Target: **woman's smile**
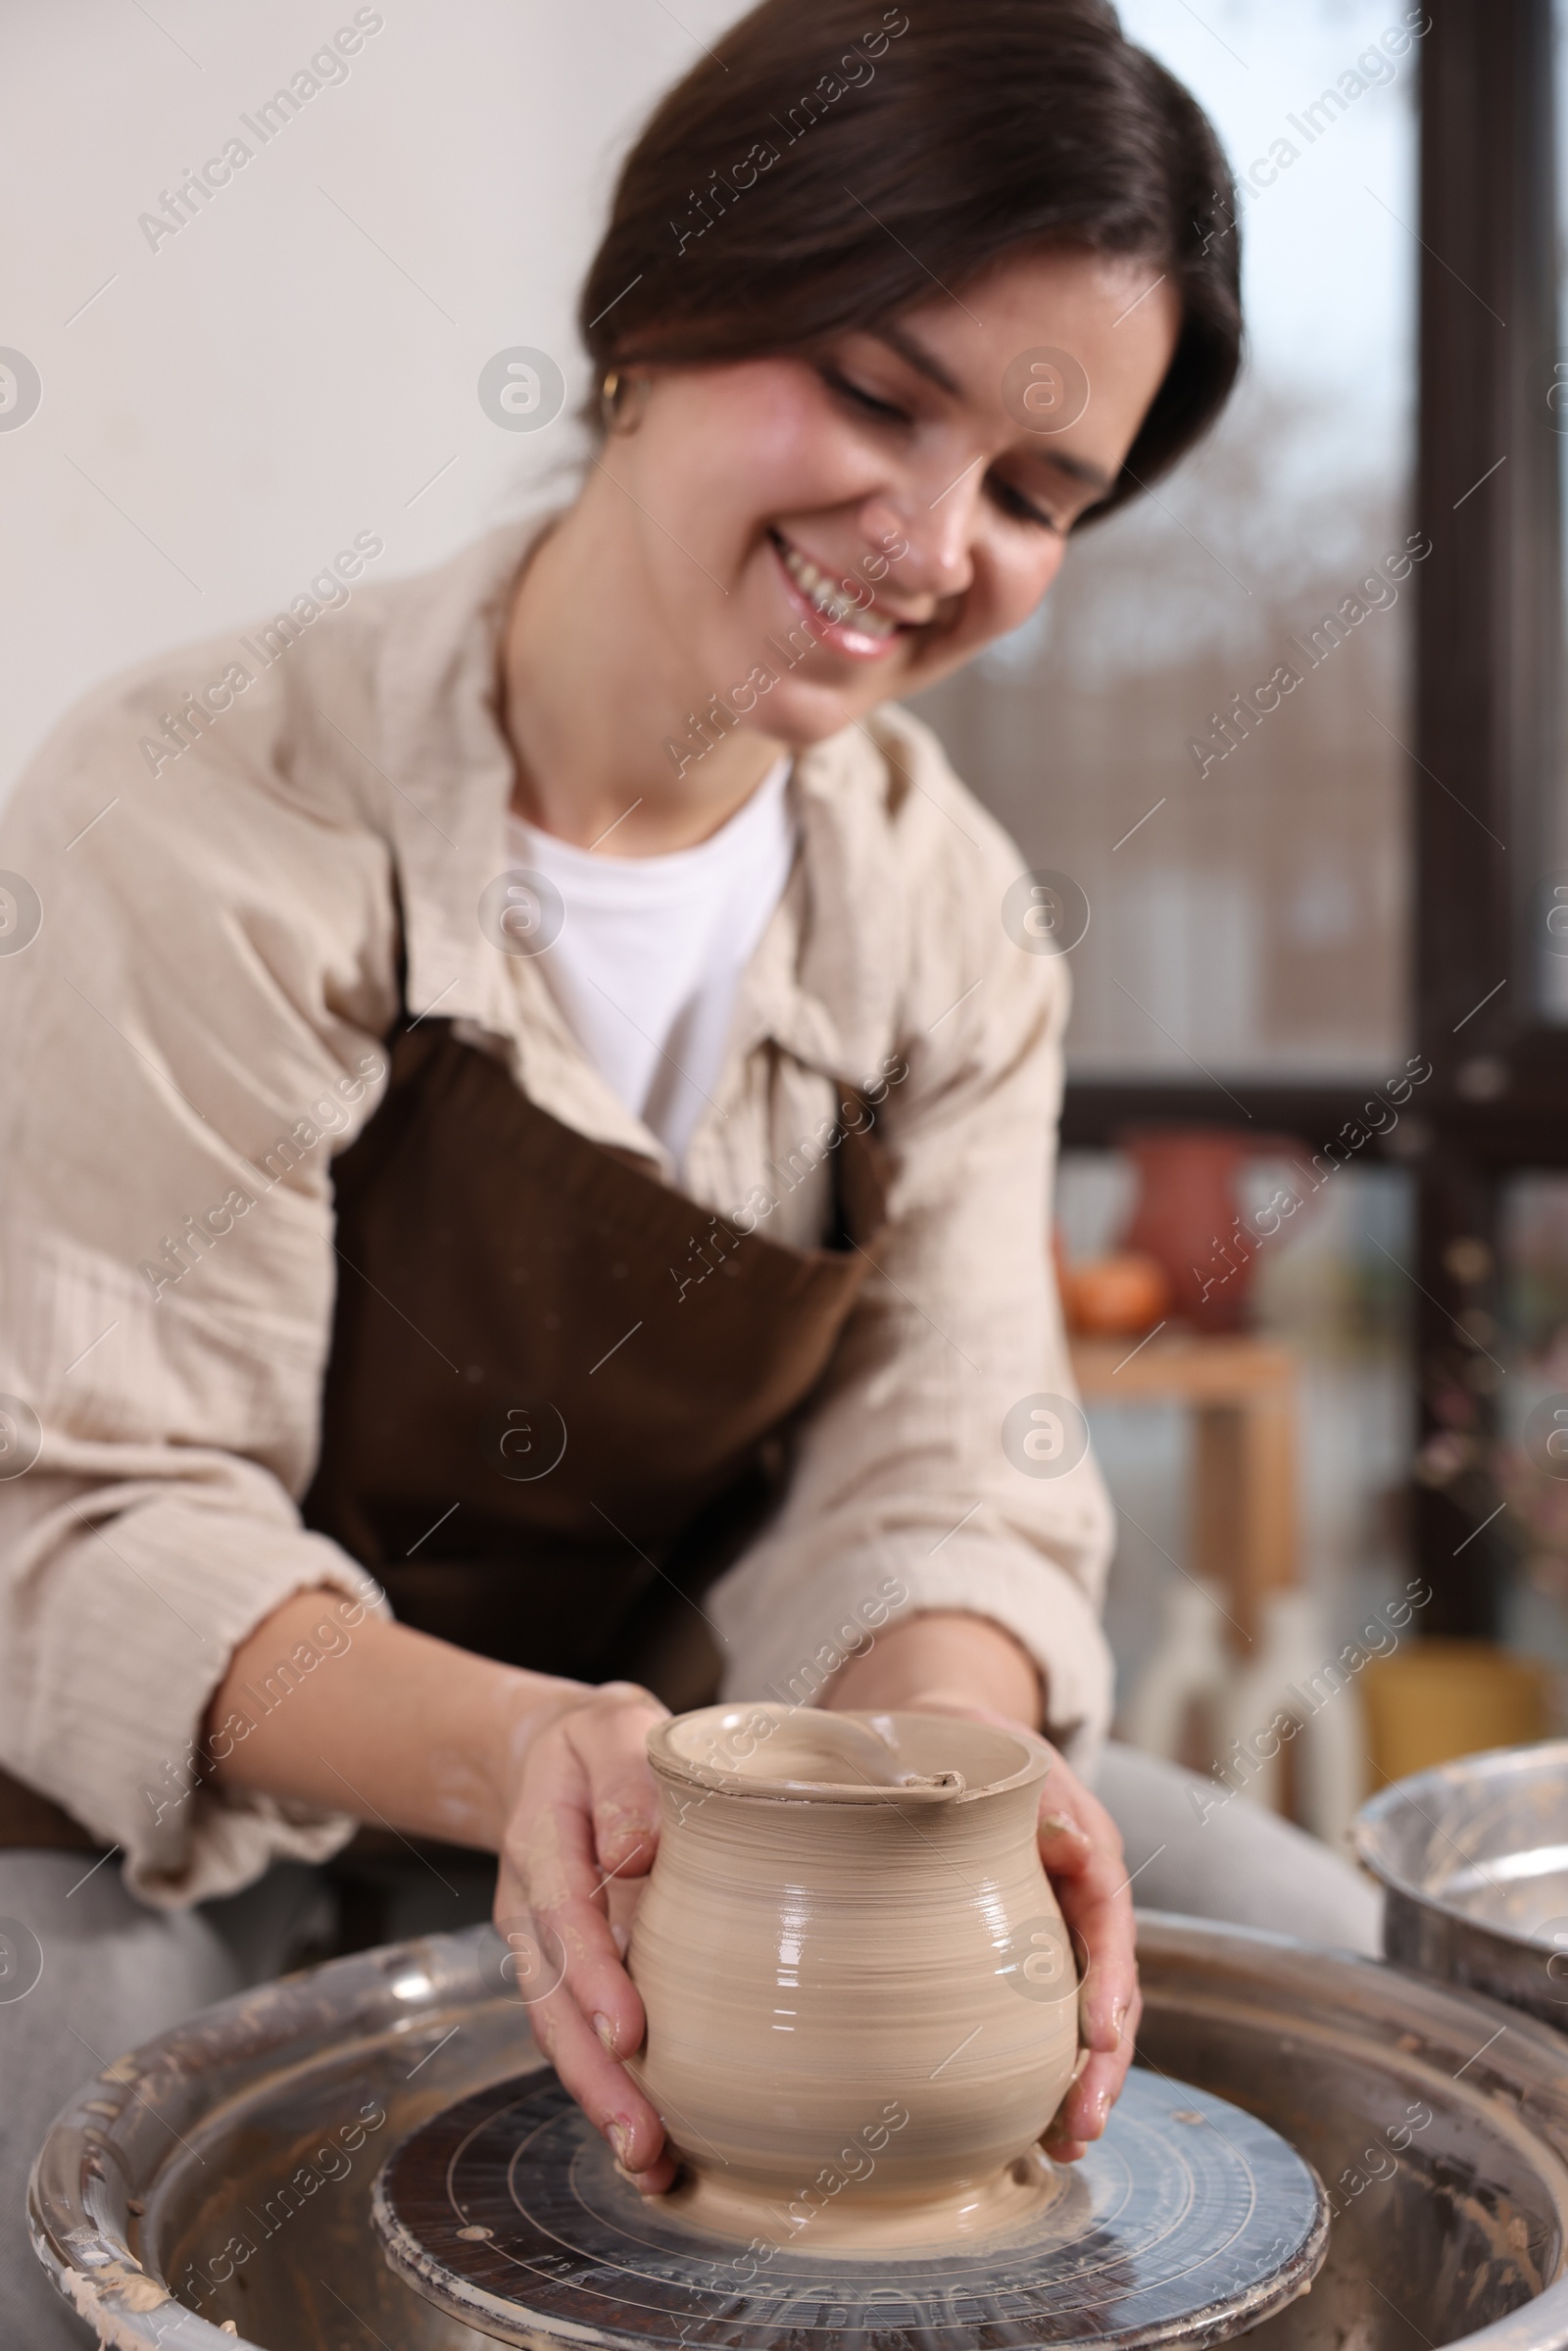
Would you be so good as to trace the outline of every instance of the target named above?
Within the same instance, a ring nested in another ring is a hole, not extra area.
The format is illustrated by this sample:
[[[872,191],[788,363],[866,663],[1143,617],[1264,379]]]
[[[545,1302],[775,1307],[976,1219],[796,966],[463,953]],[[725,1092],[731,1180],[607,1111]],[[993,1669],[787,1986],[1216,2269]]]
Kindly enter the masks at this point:
[[[861,603],[774,525],[768,530],[789,600],[819,641],[851,659],[865,661],[881,661],[896,649],[899,638],[913,626],[872,610],[869,589]]]

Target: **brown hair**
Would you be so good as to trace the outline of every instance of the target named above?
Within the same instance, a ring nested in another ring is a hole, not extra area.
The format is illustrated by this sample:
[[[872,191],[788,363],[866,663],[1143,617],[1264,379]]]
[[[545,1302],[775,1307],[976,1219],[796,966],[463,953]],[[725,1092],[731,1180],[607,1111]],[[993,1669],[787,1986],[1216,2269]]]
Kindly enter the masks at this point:
[[[871,0],[762,0],[658,106],[622,167],[606,232],[583,287],[578,320],[599,383],[607,370],[638,361],[692,365],[808,351],[848,330],[874,327],[1022,245],[1054,243],[1145,260],[1167,273],[1181,298],[1183,320],[1174,357],[1101,515],[1169,467],[1218,416],[1238,372],[1242,328],[1233,181],[1215,134],[1196,101],[1157,62],[1125,39],[1107,0],[910,0],[909,11]]]

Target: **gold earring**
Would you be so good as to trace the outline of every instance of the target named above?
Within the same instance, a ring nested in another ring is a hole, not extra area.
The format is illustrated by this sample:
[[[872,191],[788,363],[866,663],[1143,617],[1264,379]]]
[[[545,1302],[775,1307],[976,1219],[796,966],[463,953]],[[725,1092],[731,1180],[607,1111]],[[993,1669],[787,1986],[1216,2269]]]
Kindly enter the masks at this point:
[[[628,394],[633,391],[633,380],[612,367],[604,376],[601,392],[601,412],[607,434],[631,432],[640,419],[640,405],[634,413],[628,414]]]

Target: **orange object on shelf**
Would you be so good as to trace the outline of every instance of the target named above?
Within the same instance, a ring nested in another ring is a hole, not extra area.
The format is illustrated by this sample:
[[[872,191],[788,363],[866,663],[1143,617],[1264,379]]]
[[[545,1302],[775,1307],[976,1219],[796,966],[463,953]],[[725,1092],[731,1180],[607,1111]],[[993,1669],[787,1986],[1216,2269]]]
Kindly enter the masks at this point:
[[[1172,1288],[1163,1267],[1148,1254],[1125,1251],[1062,1267],[1060,1277],[1064,1312],[1071,1331],[1088,1336],[1139,1336],[1152,1328],[1169,1309]]]

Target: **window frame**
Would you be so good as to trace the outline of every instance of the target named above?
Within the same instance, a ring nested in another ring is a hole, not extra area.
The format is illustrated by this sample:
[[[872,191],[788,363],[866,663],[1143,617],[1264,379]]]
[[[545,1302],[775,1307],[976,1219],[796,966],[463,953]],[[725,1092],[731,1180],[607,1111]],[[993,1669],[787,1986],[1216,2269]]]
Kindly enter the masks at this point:
[[[1481,1434],[1495,1430],[1496,1395],[1486,1339],[1497,1320],[1500,1203],[1511,1174],[1568,1166],[1568,1028],[1542,1015],[1537,941],[1543,879],[1551,857],[1551,797],[1563,791],[1562,446],[1545,402],[1559,346],[1552,0],[1430,0],[1419,80],[1418,437],[1412,523],[1430,534],[1434,551],[1421,567],[1414,623],[1413,755],[1407,779],[1413,888],[1409,946],[1414,1043],[1434,1072],[1388,1144],[1367,1145],[1365,1157],[1408,1170],[1416,1198],[1414,1345],[1423,1437],[1446,1425],[1442,1398],[1458,1389],[1473,1398]],[[1062,1115],[1063,1148],[1109,1148],[1123,1127],[1161,1119],[1286,1130],[1325,1146],[1366,1103],[1366,1081],[1236,1083],[1246,1102],[1206,1083],[1068,1080]],[[1484,1476],[1442,1487],[1411,1478],[1410,1531],[1415,1562],[1434,1589],[1430,1632],[1495,1636],[1511,1558],[1506,1536],[1486,1524],[1496,1498]]]

